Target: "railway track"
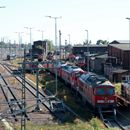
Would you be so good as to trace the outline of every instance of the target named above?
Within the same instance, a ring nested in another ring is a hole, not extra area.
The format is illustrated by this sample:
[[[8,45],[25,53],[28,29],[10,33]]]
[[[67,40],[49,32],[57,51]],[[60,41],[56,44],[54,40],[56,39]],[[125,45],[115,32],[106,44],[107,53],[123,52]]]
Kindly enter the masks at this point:
[[[121,122],[118,119],[116,115],[116,112],[114,111],[109,112],[108,110],[108,113],[105,113],[101,110],[99,110],[100,118],[103,122],[106,127],[111,128],[115,128],[123,130],[128,130],[129,128],[128,126],[128,128],[123,126]],[[47,95],[42,94],[44,93],[39,92],[40,98],[39,100],[42,104],[43,102],[44,107],[45,105],[49,111],[54,114],[57,118],[58,119],[63,122],[64,120],[63,118],[65,114],[64,112],[57,112],[53,111],[53,109],[51,107],[50,103],[49,103],[51,99],[58,101],[58,100],[55,96],[54,98],[50,92],[46,92],[49,94]],[[37,96],[33,93],[32,92],[32,88],[35,92],[36,90],[36,88],[35,88],[26,80],[26,84],[29,84],[27,85],[32,86],[30,89],[27,87],[25,88],[36,97]],[[64,104],[65,109],[69,112],[73,114],[74,116],[78,116],[77,114],[72,111],[69,107]],[[22,81],[22,77],[16,76],[14,77],[20,82]],[[11,68],[8,66],[4,66],[10,73],[12,72]]]
[[[67,119],[65,119],[66,115],[71,116],[71,118],[80,117],[72,110],[60,100],[50,93],[48,94],[50,95],[46,95],[39,91],[39,99],[37,99],[37,97],[36,93],[37,89],[27,80],[25,81],[26,83],[26,87],[25,85],[26,90],[28,90],[39,102],[40,103],[46,107],[56,118],[59,122],[63,122]],[[12,74],[12,70],[9,66],[4,64],[3,66],[8,72]],[[18,75],[20,76],[16,75],[15,78],[22,84],[23,84],[22,81],[22,79],[23,81],[22,76]]]
[[[117,119],[116,113],[116,109],[111,110],[107,111],[102,111],[99,107],[99,111],[98,112],[100,116],[99,118],[100,118],[106,127],[112,129],[110,128],[115,128],[123,130],[128,130],[124,128]],[[56,74],[53,74],[53,73],[49,71],[51,73],[54,75]],[[66,82],[65,84],[67,85]]]
[[[19,121],[18,120],[16,116],[13,112],[14,112],[11,104],[10,101],[9,101],[7,96],[2,85],[0,83],[0,87],[2,91],[8,105],[11,113],[15,121]],[[2,115],[1,114],[1,116],[2,116]]]
[[[127,110],[126,108],[124,112],[123,110],[123,114],[121,110],[119,110],[117,111],[118,115],[118,119],[120,124],[122,125],[125,130],[130,130],[130,115],[129,108],[127,108]]]
[[[14,104],[16,108],[18,106],[19,110],[19,111],[15,113],[14,111],[14,113],[15,115],[20,114],[22,114],[22,105],[15,95],[6,81],[2,75],[0,73],[0,76],[3,81],[5,85],[1,85],[5,87],[9,90],[9,91],[12,97],[10,102],[13,106]],[[29,119],[29,118],[26,112],[25,114],[25,118],[26,117],[28,121]],[[17,106],[16,105],[17,103]]]
[[[116,110],[114,109],[106,111],[101,110],[101,109],[100,107],[98,111],[99,111],[100,118],[103,122],[106,127],[109,128],[115,128],[123,130],[125,130],[125,129],[120,123],[117,119],[116,112]]]

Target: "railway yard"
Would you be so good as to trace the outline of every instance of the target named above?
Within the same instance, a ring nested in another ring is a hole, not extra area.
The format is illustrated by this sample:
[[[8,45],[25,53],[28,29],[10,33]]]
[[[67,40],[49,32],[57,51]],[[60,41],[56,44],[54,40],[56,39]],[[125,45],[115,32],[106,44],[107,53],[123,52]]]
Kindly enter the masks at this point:
[[[1,12],[0,45],[0,130],[130,130],[130,18],[129,14],[130,10],[130,0],[124,1],[120,0],[116,1],[112,0],[105,1],[101,0],[73,0],[69,1],[65,0],[32,0],[34,1],[26,0],[2,0],[0,7]]]
[[[62,80],[58,79],[57,84],[57,94],[55,98],[55,75],[52,75],[49,71],[44,71],[39,77],[39,82],[37,86],[36,79],[37,78],[36,74],[25,74],[25,81],[23,76],[14,71],[19,69],[7,61],[1,61],[0,68],[0,103],[1,125],[0,130],[4,130],[6,125],[10,129],[16,128],[14,129],[20,129],[22,123],[20,122],[24,121],[26,122],[29,130],[33,130],[34,125],[37,130],[48,130],[55,129],[59,130],[60,129],[75,130],[103,129],[130,130],[130,106],[121,106],[120,104],[116,104],[116,113],[115,111],[111,114],[104,113],[101,111],[95,115],[91,108],[88,104],[84,104],[77,94],[73,93],[73,91],[68,84],[64,83]],[[22,98],[23,84],[25,87],[25,93],[26,97],[25,100],[26,104],[24,107]],[[42,83],[43,77],[46,84]],[[98,121],[98,125],[94,123]],[[23,82],[24,79],[24,84]]]
[[[2,101],[3,105],[1,105],[1,111],[3,115],[5,112],[6,117],[7,115],[10,121],[11,118],[11,123],[14,119],[12,117],[11,113],[8,114],[9,109],[12,111],[11,109],[14,109],[11,107],[14,107],[16,113],[17,113],[18,110],[22,109],[21,104],[21,89],[22,85],[21,85],[20,81],[19,81],[13,77],[11,75],[5,68],[1,67],[2,73],[6,75],[5,76],[4,75],[2,80],[1,78],[1,85],[2,83],[1,90],[1,94],[5,92],[5,95],[7,95],[6,99],[4,95],[1,95],[1,103]],[[35,112],[33,113],[35,113],[33,116],[32,111],[35,110],[36,104],[35,94],[34,96],[33,93],[34,90],[32,90],[32,94],[29,94],[31,93],[31,89],[30,92],[28,91],[26,91],[26,98],[27,98],[26,102],[27,106],[25,107],[29,108],[27,110],[27,120],[31,120],[33,124],[34,123],[38,123],[41,124],[46,123],[50,123],[54,122],[53,120],[53,116],[51,116],[51,115],[48,109],[47,109],[42,105],[40,103],[40,107],[42,110],[40,111],[42,114]],[[20,116],[21,115],[17,114],[16,115],[20,115],[17,118],[14,113],[15,120],[20,120]],[[7,101],[11,103],[9,108],[9,105],[10,104],[7,104]],[[3,78],[4,79],[6,80],[4,82]],[[12,123],[15,124],[15,122]],[[2,75],[0,76],[2,77]]]

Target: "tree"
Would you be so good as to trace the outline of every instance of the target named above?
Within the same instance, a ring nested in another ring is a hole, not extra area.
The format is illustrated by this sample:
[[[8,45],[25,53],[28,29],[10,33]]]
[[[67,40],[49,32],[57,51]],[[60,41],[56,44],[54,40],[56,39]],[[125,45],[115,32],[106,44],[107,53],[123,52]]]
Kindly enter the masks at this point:
[[[107,45],[109,44],[109,41],[105,40],[102,42],[102,44]]]
[[[109,43],[109,41],[105,40],[101,40],[101,39],[97,41],[96,44],[99,45],[108,45]]]
[[[47,49],[48,47],[48,51],[54,51],[54,46],[52,41],[47,39],[44,40],[47,42],[47,47],[48,45]]]

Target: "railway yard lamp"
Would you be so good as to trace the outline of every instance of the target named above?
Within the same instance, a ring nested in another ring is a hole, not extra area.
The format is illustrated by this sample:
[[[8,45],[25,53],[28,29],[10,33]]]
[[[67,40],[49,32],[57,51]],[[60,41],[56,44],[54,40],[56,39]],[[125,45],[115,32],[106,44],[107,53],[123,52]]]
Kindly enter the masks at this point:
[[[23,28],[29,29],[30,33],[30,45],[31,57],[31,62],[33,57],[32,54],[32,29],[34,28],[29,27],[25,27]]]
[[[61,31],[59,29],[59,47],[60,57],[60,61],[61,59]]]
[[[128,55],[129,59],[129,63],[128,61],[129,64],[128,67],[129,65],[128,69],[130,74],[130,18],[126,18],[128,21],[129,19],[129,52],[128,50],[129,57]]]
[[[87,44],[87,70],[89,73],[89,48],[88,35],[88,30],[84,30],[87,32],[87,42],[86,40]]]
[[[70,44],[70,34],[68,34],[69,40],[68,38],[69,42],[69,46]]]
[[[2,45],[1,47],[1,60],[2,58]],[[0,6],[0,8],[7,8],[4,6]]]
[[[57,45],[57,19],[61,19],[62,17],[61,16],[59,17],[45,16],[46,17],[51,18],[55,20],[55,50],[57,54],[57,48],[58,48]],[[57,68],[55,73],[56,75],[56,94],[54,95],[57,95]],[[56,55],[55,59],[57,63],[57,55]]]
[[[45,54],[44,52],[45,49],[44,49],[44,45],[43,45],[43,33],[45,32],[43,30],[37,30],[38,31],[41,32],[42,35],[42,39],[41,40],[42,40],[42,49],[43,49],[43,55]],[[47,51],[46,51],[47,52]],[[46,54],[47,54],[47,53]]]
[[[22,34],[25,32],[16,32],[14,33],[18,34],[18,38],[19,48],[18,46],[19,55],[22,56],[22,52],[21,54],[22,50],[21,51],[22,40]]]
[[[65,55],[65,59],[64,57],[65,61],[67,57],[67,40],[65,40],[65,49],[64,47]]]

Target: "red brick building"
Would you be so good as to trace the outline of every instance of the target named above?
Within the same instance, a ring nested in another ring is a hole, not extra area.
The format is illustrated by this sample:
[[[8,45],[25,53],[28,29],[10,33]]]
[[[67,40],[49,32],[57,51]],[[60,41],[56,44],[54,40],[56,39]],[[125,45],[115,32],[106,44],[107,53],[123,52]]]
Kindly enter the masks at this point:
[[[122,78],[123,75],[128,74],[128,72],[130,69],[130,45],[129,41],[116,41],[116,40],[112,42],[108,45],[108,58],[109,56],[108,60],[109,59],[106,63],[104,68],[106,68],[104,69],[108,71],[105,72],[107,76],[108,76],[110,80],[117,82],[120,82]]]
[[[121,65],[123,69],[129,70],[129,66],[130,54],[130,43],[127,42],[129,41],[115,41],[111,42],[108,46],[108,56],[115,57],[117,61],[117,64]]]

